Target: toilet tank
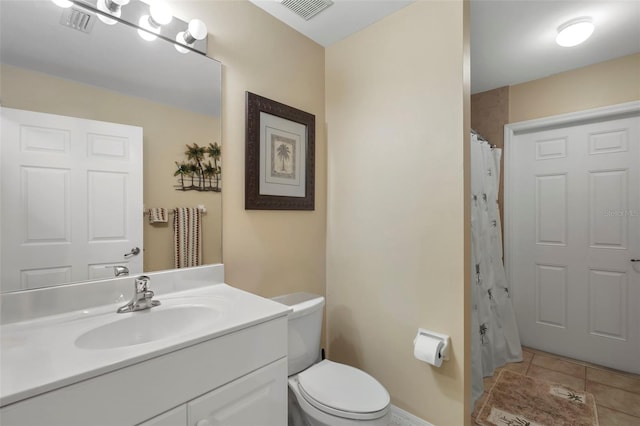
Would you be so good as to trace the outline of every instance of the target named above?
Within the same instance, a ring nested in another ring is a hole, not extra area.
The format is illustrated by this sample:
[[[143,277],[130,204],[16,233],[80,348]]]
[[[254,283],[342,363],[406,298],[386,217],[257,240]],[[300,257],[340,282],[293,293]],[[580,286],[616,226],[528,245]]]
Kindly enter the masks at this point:
[[[320,346],[324,301],[324,297],[310,293],[300,292],[276,297],[271,299],[290,307],[294,310],[288,314],[288,375],[290,376],[299,372],[307,368],[317,362],[320,356]]]

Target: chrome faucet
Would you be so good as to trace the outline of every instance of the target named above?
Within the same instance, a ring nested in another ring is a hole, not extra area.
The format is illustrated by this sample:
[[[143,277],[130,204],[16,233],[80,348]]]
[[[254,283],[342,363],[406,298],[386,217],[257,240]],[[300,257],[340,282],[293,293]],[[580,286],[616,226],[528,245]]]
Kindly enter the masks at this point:
[[[149,289],[150,277],[143,275],[136,278],[134,284],[134,298],[122,307],[118,308],[117,313],[124,313],[145,310],[159,305],[162,303],[157,300],[153,300],[154,292]]]
[[[129,270],[126,266],[118,265],[114,265],[113,268],[115,277],[126,276],[129,274]]]

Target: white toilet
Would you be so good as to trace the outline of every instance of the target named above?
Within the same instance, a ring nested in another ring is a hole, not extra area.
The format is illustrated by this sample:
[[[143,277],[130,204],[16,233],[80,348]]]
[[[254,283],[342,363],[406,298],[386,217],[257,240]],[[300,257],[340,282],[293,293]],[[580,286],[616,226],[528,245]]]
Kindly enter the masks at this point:
[[[288,318],[288,378],[290,396],[289,411],[290,426],[308,425],[313,426],[388,426],[390,422],[390,397],[385,388],[375,379],[366,373],[356,368],[326,360],[319,361],[321,333],[324,297],[308,293],[293,293],[272,299],[293,309]]]

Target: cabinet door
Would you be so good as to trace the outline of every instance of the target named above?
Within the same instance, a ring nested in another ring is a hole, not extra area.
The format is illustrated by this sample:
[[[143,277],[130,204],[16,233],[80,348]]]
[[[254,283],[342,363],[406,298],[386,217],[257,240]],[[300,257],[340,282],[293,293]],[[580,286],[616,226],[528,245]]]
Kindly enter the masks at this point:
[[[272,363],[196,399],[188,403],[188,426],[219,426],[276,425],[287,425],[287,364],[286,357]]]
[[[139,426],[182,426],[187,424],[187,410],[186,405],[181,405],[181,406],[154,417],[138,425]]]

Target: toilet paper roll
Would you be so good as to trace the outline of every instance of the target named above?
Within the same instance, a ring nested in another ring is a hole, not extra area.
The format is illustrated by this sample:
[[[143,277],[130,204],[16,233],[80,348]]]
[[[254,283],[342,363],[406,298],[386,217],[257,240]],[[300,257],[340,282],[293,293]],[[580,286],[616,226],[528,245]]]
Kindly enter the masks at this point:
[[[414,355],[416,359],[426,362],[437,367],[442,365],[443,358],[441,352],[444,345],[444,342],[440,339],[422,334],[419,334],[414,341]]]

